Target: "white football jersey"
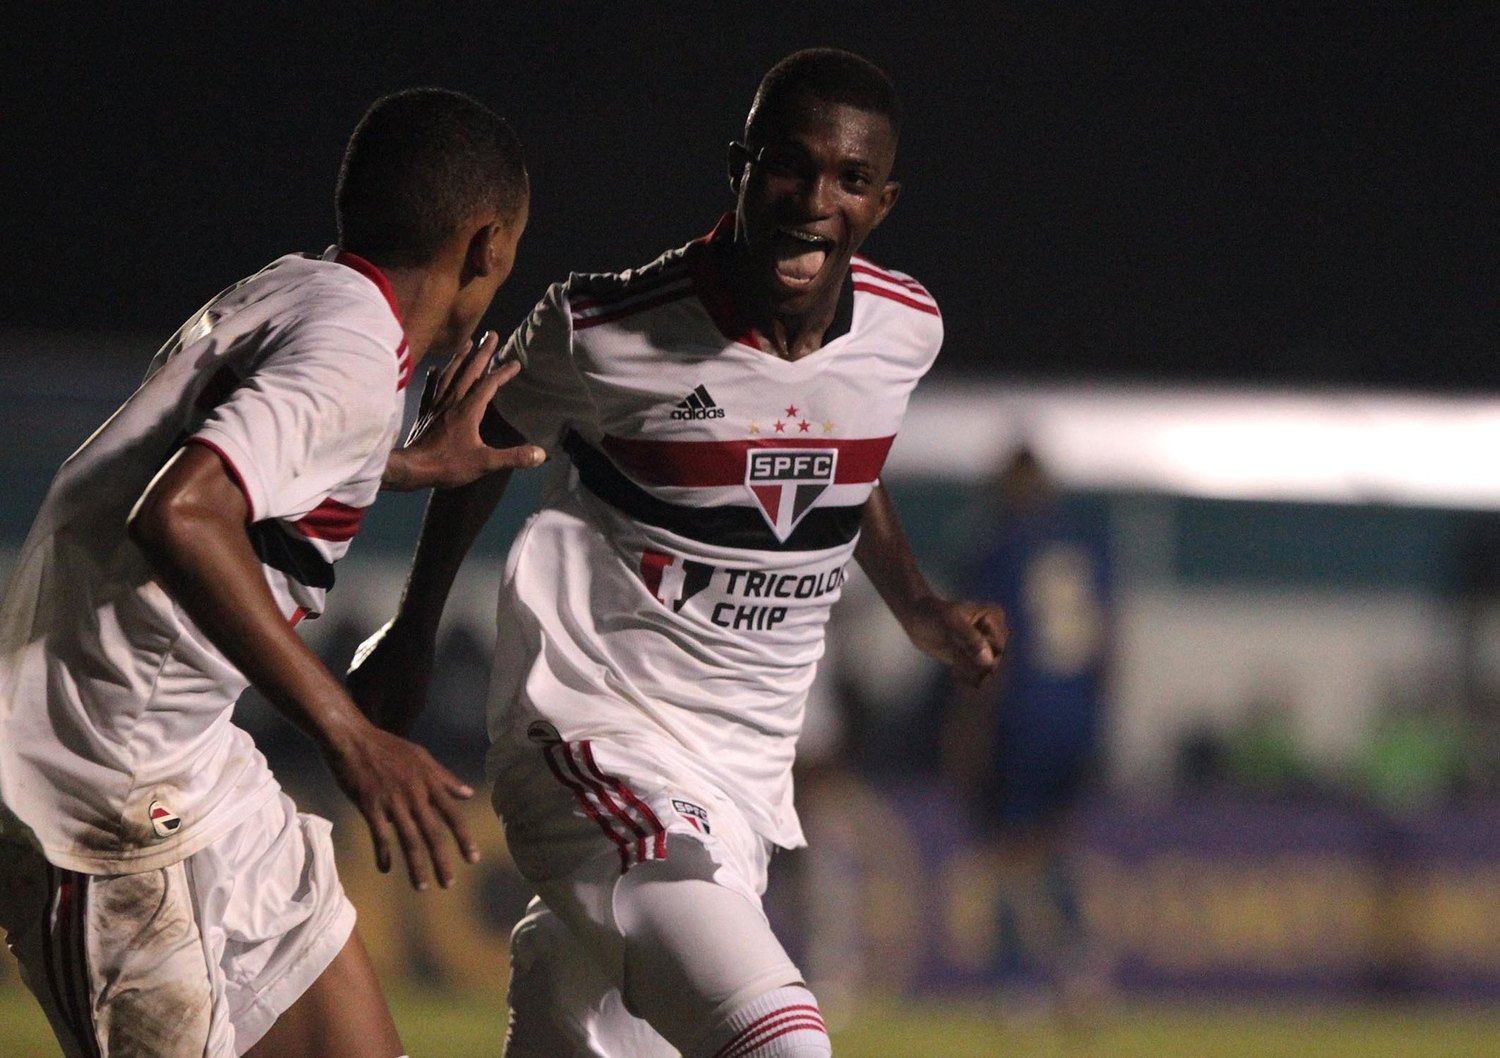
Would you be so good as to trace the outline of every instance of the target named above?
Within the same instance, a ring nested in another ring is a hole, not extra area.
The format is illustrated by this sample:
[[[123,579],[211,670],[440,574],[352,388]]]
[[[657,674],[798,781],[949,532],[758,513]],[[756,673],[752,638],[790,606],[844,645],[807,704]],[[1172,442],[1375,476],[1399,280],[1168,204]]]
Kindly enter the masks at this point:
[[[231,709],[247,683],[154,578],[141,552],[126,536],[126,517],[158,470],[185,443],[203,444],[218,453],[244,492],[250,511],[247,528],[271,589],[290,623],[320,612],[333,572],[379,489],[384,464],[400,426],[403,388],[411,372],[404,335],[386,277],[363,259],[330,251],[323,259],[287,255],[223,293],[192,317],[154,358],[142,386],[60,469],[31,528],[0,610],[0,827],[30,834],[55,866],[89,873],[126,873],[166,866],[205,846],[274,796],[278,787],[248,734],[231,725]]]
[[[786,361],[764,351],[736,314],[718,263],[734,231],[727,216],[710,236],[619,275],[576,275],[554,287],[501,351],[527,365],[495,398],[497,410],[531,442],[567,452],[571,465],[511,547],[503,588],[491,704],[492,770],[502,779],[506,752],[526,739],[659,737],[665,776],[687,770],[724,788],[763,836],[787,848],[802,843],[791,791],[790,766],[830,607],[839,598],[864,508],[902,421],[910,393],[936,357],[943,331],[937,305],[920,283],[856,257],[852,264],[852,310],[847,329],[801,360]]]

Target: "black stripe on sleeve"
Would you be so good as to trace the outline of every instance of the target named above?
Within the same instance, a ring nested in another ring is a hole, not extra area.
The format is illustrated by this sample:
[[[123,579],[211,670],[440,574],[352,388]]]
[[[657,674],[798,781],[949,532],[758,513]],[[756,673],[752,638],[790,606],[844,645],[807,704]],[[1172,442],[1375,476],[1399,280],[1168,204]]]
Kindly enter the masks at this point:
[[[296,535],[275,519],[267,519],[248,525],[247,530],[254,551],[263,564],[278,570],[293,580],[307,587],[330,590],[335,584],[334,566],[308,540]]]

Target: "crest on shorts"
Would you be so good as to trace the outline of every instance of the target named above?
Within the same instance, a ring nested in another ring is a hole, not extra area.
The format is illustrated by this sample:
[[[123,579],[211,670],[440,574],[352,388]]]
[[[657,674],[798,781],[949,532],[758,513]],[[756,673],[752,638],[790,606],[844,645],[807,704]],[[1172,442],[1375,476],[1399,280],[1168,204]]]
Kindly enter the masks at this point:
[[[149,804],[148,814],[154,834],[161,839],[169,836],[181,827],[181,818],[159,801],[154,801]]]
[[[705,834],[711,833],[708,814],[704,808],[696,804],[681,799],[673,798],[671,802],[675,810],[679,812],[688,823]]]
[[[822,494],[835,480],[838,452],[835,448],[753,448],[747,449],[746,484],[777,540],[784,542]]]

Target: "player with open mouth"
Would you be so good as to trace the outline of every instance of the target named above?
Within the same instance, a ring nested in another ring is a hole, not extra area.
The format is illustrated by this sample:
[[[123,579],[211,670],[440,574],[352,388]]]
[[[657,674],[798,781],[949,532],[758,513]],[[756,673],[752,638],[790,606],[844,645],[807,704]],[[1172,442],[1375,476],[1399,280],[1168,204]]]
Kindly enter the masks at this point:
[[[899,197],[891,175],[901,119],[893,86],[878,68],[850,53],[819,48],[790,55],[765,76],[727,166],[736,205],[708,235],[621,274],[576,274],[552,287],[503,350],[526,367],[494,400],[498,443],[525,440],[569,457],[541,507],[515,540],[502,586],[489,706],[489,770],[511,853],[539,896],[513,934],[509,1057],[817,1058],[831,1049],[816,1001],[759,906],[771,852],[805,843],[792,796],[791,765],[828,614],[852,560],[870,576],[916,645],[977,681],[995,669],[1006,634],[998,607],[938,597],[922,575],[878,478],[914,387],[935,358],[943,331],[937,303],[918,281],[856,255]],[[504,475],[434,496],[400,613],[349,675],[356,697],[383,722],[400,731],[421,706],[438,618],[461,559],[505,487]]]

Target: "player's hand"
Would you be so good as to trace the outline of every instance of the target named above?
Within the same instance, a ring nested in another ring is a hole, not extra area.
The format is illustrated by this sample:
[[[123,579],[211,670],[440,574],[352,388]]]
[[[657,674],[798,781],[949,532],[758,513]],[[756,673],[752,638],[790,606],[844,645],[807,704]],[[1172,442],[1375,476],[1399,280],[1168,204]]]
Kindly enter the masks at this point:
[[[433,664],[434,648],[431,636],[404,634],[388,621],[356,649],[345,678],[348,691],[362,713],[380,728],[403,736],[407,735],[424,708]]]
[[[479,426],[496,392],[522,369],[514,360],[489,370],[499,340],[494,331],[487,332],[480,342],[456,353],[442,369],[428,371],[417,419],[404,445],[391,453],[382,483],[385,487],[403,490],[459,487],[498,470],[535,468],[546,459],[544,450],[528,444],[495,449],[484,442]]]
[[[472,797],[475,791],[435,760],[426,749],[370,725],[362,725],[357,734],[326,753],[338,784],[365,817],[372,837],[377,867],[383,874],[391,870],[393,837],[402,849],[412,887],[422,891],[434,880],[445,889],[454,879],[452,843],[469,864],[479,861],[479,849],[458,808],[458,802]]]
[[[916,605],[903,624],[913,643],[926,654],[952,666],[956,679],[973,686],[980,686],[998,669],[1009,633],[1003,610],[996,604],[964,600],[949,600],[931,596]]]

